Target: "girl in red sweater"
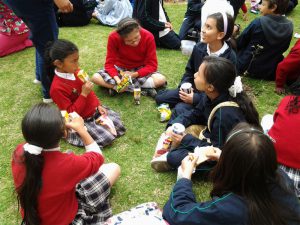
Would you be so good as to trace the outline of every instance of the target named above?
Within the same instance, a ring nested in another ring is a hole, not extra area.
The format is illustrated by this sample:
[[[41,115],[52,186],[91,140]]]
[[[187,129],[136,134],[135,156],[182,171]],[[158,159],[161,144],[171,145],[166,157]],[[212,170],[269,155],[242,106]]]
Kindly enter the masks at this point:
[[[92,92],[93,83],[88,80],[83,82],[78,76],[79,68],[79,54],[77,46],[66,40],[57,40],[50,46],[46,52],[47,57],[45,60],[49,70],[55,68],[55,75],[54,75],[50,90],[50,96],[57,105],[59,109],[67,111],[68,113],[75,112],[83,118],[88,131],[95,141],[101,147],[111,144],[114,139],[124,134],[125,133],[125,129],[119,116],[117,113],[102,105],[93,91]],[[84,146],[84,144],[78,133],[74,132],[69,132],[68,134],[67,141],[72,144],[78,146]],[[103,119],[108,120],[110,119],[115,129],[112,131],[106,127],[99,124],[99,120],[103,121]]]
[[[118,84],[120,84],[122,77],[121,72],[131,77],[133,85],[129,85],[129,87],[122,91],[133,91],[134,86],[144,88],[147,93],[153,97],[157,94],[154,88],[160,87],[166,84],[166,79],[164,76],[157,72],[157,61],[155,40],[152,34],[146,30],[140,27],[137,21],[131,18],[125,18],[118,23],[117,30],[111,33],[108,39],[106,60],[104,70],[101,70],[94,74],[92,81],[98,85],[109,89],[109,94],[114,96]]]
[[[299,140],[300,134],[300,79],[291,86],[291,95],[284,97],[280,103],[274,115],[273,119],[274,123],[268,133],[275,141],[274,143],[275,149],[277,153],[277,159],[280,166],[288,175],[294,182],[295,189],[297,197],[300,198],[300,138]]]
[[[120,168],[116,163],[103,164],[104,158],[100,149],[93,139],[85,129],[83,120],[80,116],[70,122],[66,123],[62,117],[60,112],[57,108],[44,103],[40,103],[27,112],[22,121],[22,132],[25,139],[26,143],[19,144],[13,154],[12,161],[12,172],[15,188],[23,219],[22,224],[31,225],[39,225],[94,224],[104,221],[112,215],[112,212],[108,200],[110,188],[116,181],[120,174]],[[75,130],[81,137],[85,146],[86,152],[81,155],[76,155],[72,153],[62,153],[59,146],[60,139],[66,135],[67,129],[66,128]]]

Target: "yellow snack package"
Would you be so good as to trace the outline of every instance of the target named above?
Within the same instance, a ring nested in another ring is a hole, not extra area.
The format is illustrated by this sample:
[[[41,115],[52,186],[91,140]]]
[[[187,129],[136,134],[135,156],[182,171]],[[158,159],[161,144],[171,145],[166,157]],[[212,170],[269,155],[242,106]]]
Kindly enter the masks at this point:
[[[120,71],[120,73],[122,77],[121,81],[117,86],[117,90],[115,90],[119,93],[120,92],[129,86],[130,82],[130,77],[122,71]]]
[[[169,120],[171,116],[171,111],[168,104],[163,103],[162,105],[161,103],[161,105],[157,107],[157,109],[160,113],[160,122],[165,122]]]

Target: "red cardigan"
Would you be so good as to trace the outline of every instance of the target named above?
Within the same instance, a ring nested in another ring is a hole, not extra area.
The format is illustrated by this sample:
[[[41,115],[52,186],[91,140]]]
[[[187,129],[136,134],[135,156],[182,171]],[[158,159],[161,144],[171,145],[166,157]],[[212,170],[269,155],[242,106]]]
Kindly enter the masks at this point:
[[[70,113],[75,111],[84,119],[92,116],[95,112],[96,107],[101,104],[94,92],[92,90],[86,98],[81,93],[83,83],[77,76],[75,73],[76,80],[74,81],[61,78],[55,75],[50,89],[50,95],[53,100],[56,104],[60,110],[65,110]]]
[[[85,178],[86,178],[98,171],[99,167],[103,164],[104,160],[103,156],[101,154],[93,152],[88,152],[78,156],[74,154],[68,154],[57,151],[42,152],[44,159],[44,165],[42,173],[42,187],[38,199],[38,211],[41,221],[41,225],[63,225],[70,224],[74,219],[78,210],[78,202],[75,193],[75,185]],[[19,187],[23,182],[26,173],[26,169],[23,160],[23,144],[19,144],[13,154],[12,165],[12,171],[15,187]]]
[[[296,113],[289,114],[287,110],[285,109],[289,102],[294,96],[287,96],[282,99],[279,106],[274,115],[274,124],[270,130],[269,135],[276,141],[274,144],[277,154],[277,159],[280,164],[293,168],[300,169],[300,112]]]
[[[134,68],[143,67],[137,71],[139,73],[139,77],[143,77],[149,74],[157,71],[157,64],[156,47],[154,38],[152,34],[148,31],[140,27],[141,40],[137,47],[126,45],[120,35],[115,31],[110,34],[108,39],[106,60],[105,65],[105,69],[112,78],[118,74],[118,70],[114,67],[115,65],[129,70]]]
[[[286,81],[287,80],[298,80],[296,79],[300,77],[300,40],[298,40],[293,47],[290,52],[284,60],[278,64],[276,72],[276,87],[281,88],[283,88]]]

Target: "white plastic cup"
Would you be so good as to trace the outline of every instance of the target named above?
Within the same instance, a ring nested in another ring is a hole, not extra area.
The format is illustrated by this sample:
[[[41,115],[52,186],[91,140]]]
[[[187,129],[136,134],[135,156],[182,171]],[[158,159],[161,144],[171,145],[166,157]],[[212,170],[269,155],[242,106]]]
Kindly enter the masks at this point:
[[[192,84],[187,82],[188,83],[183,83],[180,88],[182,91],[188,94],[190,94],[192,90]]]
[[[173,133],[180,135],[184,135],[183,134],[185,130],[185,129],[184,125],[183,125],[179,123],[174,123],[172,126]]]

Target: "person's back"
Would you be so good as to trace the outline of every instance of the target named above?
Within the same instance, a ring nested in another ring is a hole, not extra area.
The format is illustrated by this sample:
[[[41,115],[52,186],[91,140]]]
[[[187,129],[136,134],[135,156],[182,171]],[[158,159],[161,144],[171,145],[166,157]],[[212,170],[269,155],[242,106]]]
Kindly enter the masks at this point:
[[[262,16],[254,20],[242,33],[237,40],[237,51],[238,49],[237,58],[238,59],[237,66],[238,72],[241,74],[245,73],[245,74],[255,78],[270,80],[274,80],[277,65],[283,58],[283,53],[288,49],[292,36],[293,30],[293,26],[292,22],[282,15],[285,11],[287,3],[287,0],[277,0],[272,5],[269,0],[263,0],[260,10],[262,14]]]

